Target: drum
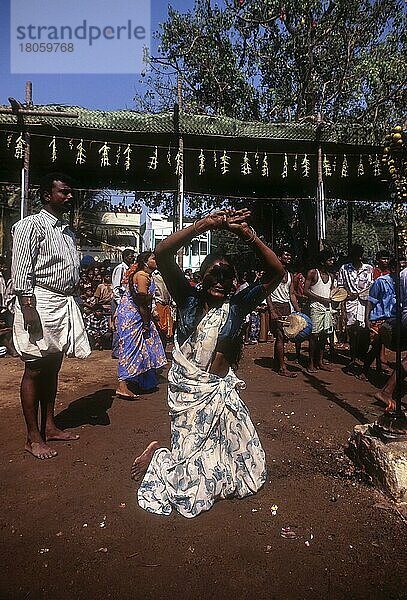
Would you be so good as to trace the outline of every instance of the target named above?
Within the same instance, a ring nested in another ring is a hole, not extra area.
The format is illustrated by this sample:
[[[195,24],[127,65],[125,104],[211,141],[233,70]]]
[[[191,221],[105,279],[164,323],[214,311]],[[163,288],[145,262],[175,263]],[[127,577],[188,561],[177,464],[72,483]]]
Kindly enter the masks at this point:
[[[302,341],[308,338],[312,331],[312,322],[309,316],[303,313],[292,313],[286,317],[284,325],[284,332],[287,338],[292,341]]]
[[[342,287],[334,287],[336,288],[332,288],[330,295],[331,300],[339,303],[347,299],[348,294],[346,289]]]
[[[370,287],[363,290],[361,290],[358,294],[358,296],[361,301],[367,301],[368,299],[369,294],[370,290]]]

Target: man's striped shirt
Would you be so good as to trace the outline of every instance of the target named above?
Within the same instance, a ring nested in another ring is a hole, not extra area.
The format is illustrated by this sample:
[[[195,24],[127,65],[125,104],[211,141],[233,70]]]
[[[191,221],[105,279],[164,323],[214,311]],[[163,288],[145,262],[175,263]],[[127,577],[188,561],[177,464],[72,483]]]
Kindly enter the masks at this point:
[[[75,243],[75,236],[69,228],[67,223],[63,222],[43,208],[38,214],[26,217],[15,224],[12,230],[13,239],[12,272],[13,289],[17,295],[33,295],[35,286],[41,286],[61,294],[72,294],[79,283],[79,270],[80,266],[79,257]]]

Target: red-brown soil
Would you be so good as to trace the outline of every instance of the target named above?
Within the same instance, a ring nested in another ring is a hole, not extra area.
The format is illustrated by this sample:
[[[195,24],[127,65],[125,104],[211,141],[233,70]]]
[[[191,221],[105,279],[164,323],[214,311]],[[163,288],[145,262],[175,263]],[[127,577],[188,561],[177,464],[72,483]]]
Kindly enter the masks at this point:
[[[42,462],[23,452],[24,426],[17,394],[23,366],[18,359],[4,358],[0,364],[2,448],[1,475],[2,487],[0,599],[73,599],[263,599],[267,600],[326,599],[406,599],[406,529],[402,513],[354,472],[342,449],[355,424],[373,421],[382,409],[373,401],[374,386],[344,374],[337,363],[334,373],[307,374],[303,368],[291,364],[299,373],[296,379],[281,378],[271,370],[271,344],[247,348],[238,374],[248,383],[243,394],[268,456],[269,481],[257,495],[247,499],[218,502],[209,512],[189,521],[175,513],[166,518],[145,513],[136,504],[136,486],[129,476],[132,459],[153,439],[169,444],[169,421],[166,399],[165,372],[159,391],[134,402],[114,399],[116,363],[107,351],[94,353],[87,361],[64,360],[56,406],[60,423],[81,434],[78,442],[51,444],[60,453],[56,458]],[[282,528],[290,527],[295,533],[293,540],[281,536]],[[270,507],[278,505],[275,516]]]

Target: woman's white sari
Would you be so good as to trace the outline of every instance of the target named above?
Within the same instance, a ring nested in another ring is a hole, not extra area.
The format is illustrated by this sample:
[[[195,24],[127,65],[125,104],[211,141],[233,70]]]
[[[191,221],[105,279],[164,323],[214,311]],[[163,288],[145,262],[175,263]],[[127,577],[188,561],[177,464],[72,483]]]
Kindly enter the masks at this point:
[[[224,378],[208,372],[216,346],[218,335],[228,316],[229,304],[224,302],[223,307],[212,309],[205,315],[194,333],[180,348],[175,341],[172,365],[168,375],[168,401],[171,418],[171,451],[165,448],[156,450],[138,492],[138,504],[148,512],[169,515],[174,508],[185,517],[191,518],[211,508],[216,499],[235,496],[240,498],[256,493],[264,483],[267,475],[264,452],[246,407],[240,398],[237,390],[245,387],[244,382],[238,379],[231,369]]]

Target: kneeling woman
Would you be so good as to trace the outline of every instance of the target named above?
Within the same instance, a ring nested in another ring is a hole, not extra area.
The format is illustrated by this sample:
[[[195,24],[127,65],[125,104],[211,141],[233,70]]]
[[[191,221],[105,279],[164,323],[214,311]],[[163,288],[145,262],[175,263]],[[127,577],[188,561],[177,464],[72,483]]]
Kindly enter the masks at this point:
[[[138,256],[136,262],[125,274],[125,292],[120,301],[117,312],[117,324],[119,343],[118,377],[119,381],[116,393],[120,397],[134,399],[139,397],[128,388],[129,381],[141,391],[148,391],[154,389],[157,385],[156,370],[166,364],[165,352],[151,314],[154,289],[154,283],[151,276],[156,267],[154,254],[147,250]]]
[[[235,496],[241,498],[254,493],[262,486],[266,478],[265,455],[247,409],[237,393],[246,384],[237,378],[231,367],[238,359],[242,343],[241,328],[246,315],[260,303],[280,281],[283,275],[281,263],[270,249],[262,243],[245,221],[251,214],[247,209],[216,212],[173,234],[161,242],[155,251],[158,267],[178,308],[177,329],[172,365],[168,375],[168,401],[171,419],[171,450],[160,448],[158,442],[152,442],[133,463],[132,476],[136,480],[146,473],[138,491],[138,500],[141,507],[150,512],[169,515],[173,508],[186,517],[193,517],[210,508],[217,499]],[[211,229],[224,229],[234,233],[251,245],[264,264],[266,283],[248,287],[235,295],[231,295],[235,271],[224,256],[208,256],[201,266],[202,289],[198,291],[191,286],[175,262],[174,256],[178,249],[190,243],[193,237]]]

